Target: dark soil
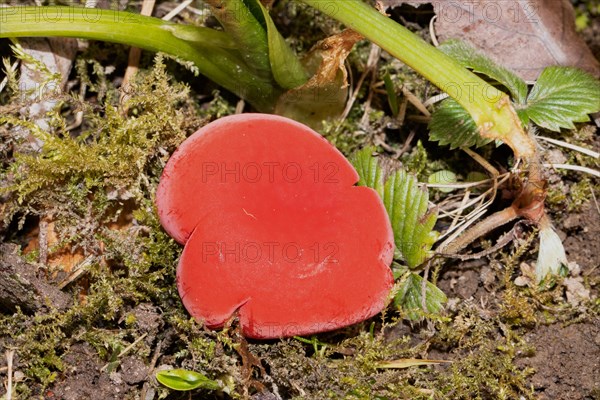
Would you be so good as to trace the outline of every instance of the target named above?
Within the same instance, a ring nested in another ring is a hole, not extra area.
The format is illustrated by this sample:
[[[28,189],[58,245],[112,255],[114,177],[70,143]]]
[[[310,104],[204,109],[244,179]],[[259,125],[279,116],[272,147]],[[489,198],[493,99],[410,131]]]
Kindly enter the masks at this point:
[[[531,379],[531,383],[539,395],[538,399],[545,400],[559,399],[563,400],[598,399],[600,395],[600,318],[595,318],[587,323],[578,323],[567,326],[556,324],[538,327],[535,331],[529,333],[524,337],[527,341],[535,346],[535,356],[519,360],[518,364],[522,367],[533,367],[536,372]]]
[[[46,391],[45,398],[51,399],[77,400],[98,398],[107,399],[122,399],[128,388],[127,384],[122,378],[120,373],[114,372],[109,374],[102,369],[103,365],[96,352],[91,346],[84,343],[72,346],[69,351],[65,354],[64,359],[65,363],[70,366],[66,370],[59,384]]]
[[[563,320],[558,323],[536,325],[527,329],[522,339],[532,348],[531,355],[518,357],[517,365],[521,368],[532,368],[533,372],[529,381],[535,391],[537,398],[541,400],[588,400],[600,398],[600,316],[594,314],[582,323],[575,320]],[[495,289],[500,274],[484,260],[474,260],[461,263],[454,268],[443,273],[438,286],[451,298],[455,298],[457,303],[467,301],[477,305],[480,314],[486,318],[490,318],[498,313],[498,309],[502,302],[502,295]],[[575,262],[581,267],[582,275],[590,279],[600,274],[600,215],[594,204],[588,203],[581,212],[567,213],[557,220],[560,235],[565,237],[564,244],[569,260]],[[591,289],[591,298],[597,299],[600,292],[600,287],[596,286]],[[448,358],[442,352],[435,357]]]

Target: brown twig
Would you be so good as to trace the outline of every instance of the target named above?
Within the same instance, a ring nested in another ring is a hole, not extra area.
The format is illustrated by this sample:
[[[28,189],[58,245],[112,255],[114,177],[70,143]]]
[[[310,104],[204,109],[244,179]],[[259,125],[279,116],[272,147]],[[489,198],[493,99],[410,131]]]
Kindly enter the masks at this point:
[[[8,380],[7,387],[6,400],[11,400],[12,398],[12,380],[13,370],[12,372],[13,366],[14,350],[6,350],[7,368]]]
[[[165,339],[159,341],[153,353],[152,359],[148,367],[147,377],[150,377],[155,369],[156,364],[161,354],[162,346]],[[148,378],[143,385],[140,398],[145,400],[146,396],[146,393],[148,390],[149,383]]]
[[[142,335],[120,352],[117,356],[118,360],[126,354],[141,341],[149,334],[145,333]],[[105,364],[101,369],[100,371],[104,371],[108,368],[109,364]]]
[[[122,87],[126,89],[128,87],[129,83],[133,76],[137,73],[141,56],[141,49],[136,47],[132,47],[129,52],[128,65],[122,83]],[[143,0],[142,6],[140,14],[144,16],[150,16],[154,10],[155,0]],[[127,91],[129,90],[125,90],[121,96],[121,102],[125,99]]]
[[[39,258],[38,260],[40,264],[44,266],[47,264],[48,254],[48,222],[46,218],[42,218],[39,224],[38,243],[39,241]]]
[[[471,254],[448,254],[446,253],[442,255],[447,258],[455,258],[464,261],[475,259],[479,259],[489,255],[509,244],[516,236],[515,228],[514,228],[499,239],[494,246],[480,252]]]
[[[338,129],[349,114],[354,104],[358,97],[361,88],[364,81],[369,73],[373,71],[374,65],[372,65],[376,62],[375,55],[380,55],[377,52],[378,47],[373,43],[371,49],[369,56],[366,67],[364,71],[361,75],[353,91],[339,120]]]
[[[443,255],[448,254],[455,255],[477,239],[485,235],[498,227],[516,219],[519,215],[514,207],[510,206],[489,216],[468,230],[455,240],[438,248],[437,252]]]
[[[373,94],[373,86],[375,85],[377,77],[377,73],[376,73],[378,61],[380,57],[381,52],[381,48],[375,45],[372,45],[371,52],[369,56],[369,68],[372,72],[371,76],[371,80],[369,86],[369,90],[367,98],[364,104],[364,112],[360,122],[361,126],[365,127],[369,125],[369,119]]]

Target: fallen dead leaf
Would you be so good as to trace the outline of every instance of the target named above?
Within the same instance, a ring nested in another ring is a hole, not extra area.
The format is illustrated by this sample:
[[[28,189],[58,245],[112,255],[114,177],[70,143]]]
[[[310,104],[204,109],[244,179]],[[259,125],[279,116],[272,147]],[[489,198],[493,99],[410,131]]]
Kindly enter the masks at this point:
[[[274,113],[298,120],[316,129],[321,125],[322,121],[334,115],[338,116],[343,112],[348,94],[347,72],[344,63],[356,42],[362,39],[361,35],[351,30],[347,30],[327,38],[317,43],[303,61],[305,68],[314,75],[303,85],[287,91],[279,99]]]
[[[58,272],[64,272],[68,273],[72,271],[75,266],[82,262],[85,257],[81,248],[73,252],[69,245],[59,247],[59,239],[56,230],[55,222],[49,217],[44,217],[39,225],[45,225],[46,237],[44,247],[48,252],[47,259],[47,265],[55,276]],[[40,226],[30,232],[28,236],[29,240],[23,251],[25,255],[37,250],[41,250],[40,245]],[[56,279],[56,276],[51,277]]]
[[[483,52],[498,63],[512,70],[524,79],[530,81],[535,80],[544,68],[551,65],[573,66],[583,69],[598,77],[600,76],[600,65],[575,29],[575,19],[573,7],[568,0],[547,1],[543,0],[498,1],[486,0],[469,0],[447,1],[415,0],[408,1],[388,0],[380,0],[382,6],[395,7],[405,3],[416,7],[425,4],[432,4],[436,15],[435,30],[439,42],[449,39],[461,39]]]

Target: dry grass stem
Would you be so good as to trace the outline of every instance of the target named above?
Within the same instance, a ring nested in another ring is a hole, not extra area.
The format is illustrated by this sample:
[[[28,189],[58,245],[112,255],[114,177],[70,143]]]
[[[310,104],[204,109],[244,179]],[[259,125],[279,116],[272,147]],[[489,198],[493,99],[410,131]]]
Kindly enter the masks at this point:
[[[563,141],[542,136],[536,136],[536,139],[540,139],[555,145],[573,150],[589,156],[597,159],[600,158],[600,153],[594,151],[581,146],[576,145],[568,143]]]
[[[595,170],[590,168],[576,165],[566,164],[562,164],[544,163],[543,166],[546,167],[552,168],[559,169],[571,170],[589,174],[596,177],[600,178],[600,171]]]

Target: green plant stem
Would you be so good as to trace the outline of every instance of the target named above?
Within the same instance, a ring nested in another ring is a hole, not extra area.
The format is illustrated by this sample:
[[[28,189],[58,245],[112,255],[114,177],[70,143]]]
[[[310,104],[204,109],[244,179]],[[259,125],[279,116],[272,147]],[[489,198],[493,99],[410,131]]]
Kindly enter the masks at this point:
[[[502,140],[512,147],[517,157],[530,158],[536,151],[534,142],[524,131],[507,95],[493,87],[449,57],[408,30],[380,13],[370,6],[360,0],[331,1],[327,0],[301,0],[305,3],[341,22],[364,36],[418,72],[452,97],[471,114],[483,137]]]
[[[282,92],[270,78],[261,77],[248,67],[238,52],[233,49],[236,45],[227,34],[206,28],[185,26],[131,13],[104,9],[92,9],[77,7],[47,6],[49,7],[14,7],[0,8],[0,38],[33,37],[42,37],[57,36],[101,40],[129,45],[156,52],[163,52],[193,62],[198,68],[200,72],[218,84],[245,99],[260,111],[269,112],[273,110],[275,102]]]
[[[245,57],[248,64],[253,67],[256,71],[264,76],[270,76],[271,69],[270,67],[268,43],[266,30],[255,17],[243,1],[239,0],[204,0],[210,7],[213,14],[219,21],[226,31],[235,41],[239,43],[240,47],[245,49]]]

